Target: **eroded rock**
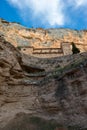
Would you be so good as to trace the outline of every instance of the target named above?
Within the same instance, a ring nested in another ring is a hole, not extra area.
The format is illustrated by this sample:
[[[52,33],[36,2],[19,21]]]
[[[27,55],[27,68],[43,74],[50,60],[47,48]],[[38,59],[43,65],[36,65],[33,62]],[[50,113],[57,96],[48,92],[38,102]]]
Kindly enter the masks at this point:
[[[87,74],[87,53],[72,55],[59,58],[55,58],[49,59],[50,58],[43,59],[25,55],[21,54],[17,49],[8,42],[6,42],[4,38],[0,36],[0,49],[1,47],[0,54],[0,125],[1,129],[7,127],[5,126],[9,126],[9,122],[11,122],[14,118],[16,114],[22,112],[34,116],[32,115],[37,116],[43,118],[47,120],[53,120],[60,124],[67,125],[78,126],[87,128]],[[25,65],[25,67],[22,66]]]

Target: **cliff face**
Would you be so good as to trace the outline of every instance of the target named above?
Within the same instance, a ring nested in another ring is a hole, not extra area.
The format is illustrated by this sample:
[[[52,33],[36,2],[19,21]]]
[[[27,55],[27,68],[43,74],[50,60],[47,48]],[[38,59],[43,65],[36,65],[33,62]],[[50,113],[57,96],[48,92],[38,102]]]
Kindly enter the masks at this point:
[[[35,79],[32,78],[32,75],[30,75],[29,77],[28,72],[33,73],[43,71],[42,69],[36,67],[32,67],[27,65],[22,62],[22,56],[15,48],[15,47],[10,44],[0,37],[0,127],[5,126],[10,119],[14,117],[16,113],[22,112],[29,113],[37,113],[36,111],[39,106],[39,104],[37,98],[37,87],[34,85],[37,84]]]
[[[82,124],[80,123],[85,124],[82,126],[86,126],[85,125],[87,121],[86,119],[87,117],[87,87],[86,89],[87,84],[86,77],[87,79],[86,71],[86,67],[87,65],[85,60],[85,62],[78,65],[78,67],[72,67],[71,65],[71,69],[68,69],[67,72],[60,72],[60,74],[55,72],[53,77],[49,79],[48,78],[44,80],[44,82],[39,89],[39,98],[41,106],[45,113],[56,119],[61,123],[62,121],[62,123],[67,122],[65,123],[71,124],[73,125],[78,124],[79,127]],[[61,74],[62,73],[64,74]],[[86,127],[87,129],[87,126]]]
[[[30,130],[36,130],[37,126],[36,128],[32,126],[32,124],[29,126],[28,120],[30,116],[37,116],[46,120],[53,120],[60,124],[67,126],[78,126],[87,128],[87,73],[87,53],[78,54],[59,58],[46,59],[42,59],[29,56],[20,53],[17,48],[14,47],[14,46],[7,42],[1,37],[0,38],[0,129],[5,130],[16,130],[16,128],[23,130],[30,128]],[[58,128],[53,127],[52,130],[57,130]],[[27,118],[25,114],[22,113],[26,113],[28,117]],[[46,130],[50,130],[50,127],[49,129]],[[19,115],[17,114],[20,113]]]
[[[87,51],[87,31],[85,30],[79,31],[67,29],[49,29],[45,30],[40,28],[34,29],[29,29],[25,28],[22,26],[16,23],[10,23],[4,20],[0,19],[0,34],[4,35],[4,38],[16,47],[19,46],[24,46],[24,50],[23,48],[22,50],[23,52],[28,54],[29,53],[29,49],[28,52],[25,48],[27,46],[37,48],[61,48],[61,44],[65,42],[69,43],[74,42],[78,48],[79,48],[81,52],[83,52]],[[49,54],[45,57],[49,57],[51,55]],[[55,55],[53,55],[53,57],[58,56],[57,54]],[[41,57],[44,57],[42,54]],[[37,54],[36,56],[38,56]]]

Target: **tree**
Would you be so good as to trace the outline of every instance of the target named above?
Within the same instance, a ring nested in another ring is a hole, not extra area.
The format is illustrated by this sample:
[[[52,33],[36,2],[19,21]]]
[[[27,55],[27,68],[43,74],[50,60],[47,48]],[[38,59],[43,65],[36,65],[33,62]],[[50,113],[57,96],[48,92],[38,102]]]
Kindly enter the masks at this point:
[[[77,48],[75,44],[75,43],[72,42],[72,50],[73,54],[81,53],[80,52],[79,48]]]

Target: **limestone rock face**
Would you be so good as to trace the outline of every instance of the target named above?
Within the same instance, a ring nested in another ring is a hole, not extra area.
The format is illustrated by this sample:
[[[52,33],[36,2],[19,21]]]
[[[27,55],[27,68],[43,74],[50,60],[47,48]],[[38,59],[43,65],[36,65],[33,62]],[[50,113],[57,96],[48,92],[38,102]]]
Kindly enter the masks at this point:
[[[87,78],[87,53],[73,55],[71,56],[67,56],[59,58],[45,59],[41,59],[21,54],[16,48],[9,43],[5,41],[1,36],[0,39],[0,128],[8,128],[4,126],[8,126],[11,121],[15,116],[17,114],[22,112],[27,114],[31,116],[31,115],[38,116],[47,120],[53,119],[54,120],[60,124],[67,125],[76,125],[81,127],[85,127],[87,128]],[[65,61],[63,60],[66,59]],[[50,66],[52,67],[47,67]]]
[[[33,29],[28,29],[16,23],[11,23],[4,20],[0,19],[0,34],[4,35],[4,37],[5,39],[16,47],[22,46],[24,48],[20,49],[23,50],[21,51],[27,54],[31,54],[36,56],[39,57],[38,53],[40,53],[38,49],[38,52],[36,49],[37,53],[38,54],[35,54],[35,50],[34,49],[32,53],[32,49],[26,47],[29,46],[27,47],[40,48],[61,48],[62,43],[66,43],[65,42],[69,43],[74,42],[76,45],[80,50],[80,52],[84,52],[87,51],[87,32],[86,30],[76,31],[78,30],[62,29],[49,29],[45,30],[41,28]],[[62,52],[58,54],[56,53],[56,49],[54,55],[51,56],[51,57],[60,56]],[[47,55],[43,55],[42,53],[41,57],[43,58],[44,57],[50,57],[50,52],[49,50],[49,53]]]

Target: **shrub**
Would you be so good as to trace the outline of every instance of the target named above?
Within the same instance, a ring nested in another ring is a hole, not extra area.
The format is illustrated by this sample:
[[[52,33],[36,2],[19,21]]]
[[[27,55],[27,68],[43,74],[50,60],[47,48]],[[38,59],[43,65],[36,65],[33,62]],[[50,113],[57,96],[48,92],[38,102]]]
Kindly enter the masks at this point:
[[[75,43],[72,42],[72,50],[73,54],[81,53],[80,52],[79,48],[77,48],[75,44]]]
[[[21,46],[17,46],[17,49],[21,50]]]

